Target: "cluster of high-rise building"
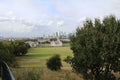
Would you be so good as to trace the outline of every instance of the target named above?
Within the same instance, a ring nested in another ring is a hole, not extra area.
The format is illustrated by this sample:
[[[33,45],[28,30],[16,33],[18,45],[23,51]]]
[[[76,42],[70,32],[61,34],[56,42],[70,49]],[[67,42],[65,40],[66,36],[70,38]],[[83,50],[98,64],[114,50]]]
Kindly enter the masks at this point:
[[[45,34],[41,37],[44,38],[58,38],[62,39],[70,37],[68,36],[70,35],[65,32],[59,31],[61,32],[57,32],[50,35],[45,35]]]

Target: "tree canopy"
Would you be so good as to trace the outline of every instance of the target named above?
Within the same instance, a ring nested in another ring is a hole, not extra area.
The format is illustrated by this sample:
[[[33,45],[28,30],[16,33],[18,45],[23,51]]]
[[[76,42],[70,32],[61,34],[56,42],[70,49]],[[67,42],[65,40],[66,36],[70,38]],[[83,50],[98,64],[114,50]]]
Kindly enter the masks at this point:
[[[12,52],[11,48],[9,44],[6,44],[2,42],[0,42],[0,62],[3,61],[7,62],[9,64],[14,63],[15,58],[13,53]]]
[[[17,41],[12,42],[12,45],[14,49],[14,52],[13,53],[17,56],[24,55],[29,51],[27,50],[31,47],[23,41],[15,40]]]
[[[72,57],[68,57],[67,63],[68,61],[70,63],[72,67],[74,72],[80,73],[82,74],[85,80],[115,80],[117,79],[113,73],[120,72],[120,20],[115,17],[116,16],[111,15],[106,17],[101,21],[101,20],[96,18],[94,21],[94,22],[91,20],[86,20],[83,27],[82,28],[80,27],[76,29],[76,33],[74,34],[70,37],[71,43],[71,48],[73,51],[74,56],[71,58]]]
[[[14,41],[10,41],[4,40],[5,41],[0,41],[0,61],[4,61],[8,63],[9,64],[17,63],[15,61],[15,56],[25,55],[30,47],[28,47],[30,46],[23,41],[19,40]]]

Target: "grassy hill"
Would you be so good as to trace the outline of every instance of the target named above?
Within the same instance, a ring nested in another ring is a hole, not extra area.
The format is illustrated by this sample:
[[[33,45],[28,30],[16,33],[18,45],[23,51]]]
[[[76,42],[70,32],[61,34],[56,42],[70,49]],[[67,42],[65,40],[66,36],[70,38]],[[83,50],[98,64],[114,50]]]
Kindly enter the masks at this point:
[[[64,67],[66,67],[70,65],[66,63],[63,61],[63,59],[64,59],[68,56],[72,56],[72,50],[71,52],[70,47],[38,47],[36,48],[32,48],[28,51],[27,55],[21,57],[17,57],[17,61],[18,61],[20,67],[45,67],[46,65],[46,63],[47,59],[48,59],[55,54],[59,54],[61,56],[62,60],[62,63]]]
[[[71,52],[70,47],[36,47],[38,48],[33,48],[29,49],[28,53],[26,54],[28,55],[17,57],[17,61],[19,64],[20,68],[13,68],[13,71],[16,78],[16,80],[83,80],[81,75],[78,75],[73,72],[72,71],[71,67],[69,67],[71,66],[62,60],[64,59],[68,56],[72,56],[72,50]],[[55,54],[59,54],[61,56],[62,62],[63,65],[62,70],[58,71],[52,71],[48,69],[47,70],[46,63],[47,59],[48,59]]]

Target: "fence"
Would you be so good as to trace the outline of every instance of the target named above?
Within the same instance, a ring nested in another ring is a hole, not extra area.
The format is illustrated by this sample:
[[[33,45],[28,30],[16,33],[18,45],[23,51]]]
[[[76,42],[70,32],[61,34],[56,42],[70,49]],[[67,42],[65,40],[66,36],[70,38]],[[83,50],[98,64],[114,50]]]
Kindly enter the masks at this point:
[[[1,66],[1,76],[2,80],[15,80],[15,79],[8,65],[7,66],[7,62],[6,64],[3,60],[0,64]]]

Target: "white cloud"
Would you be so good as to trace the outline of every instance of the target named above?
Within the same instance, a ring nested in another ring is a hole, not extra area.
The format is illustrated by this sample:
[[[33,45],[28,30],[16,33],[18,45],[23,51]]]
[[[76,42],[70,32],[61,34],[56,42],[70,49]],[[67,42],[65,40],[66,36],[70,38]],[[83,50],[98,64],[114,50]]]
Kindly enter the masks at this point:
[[[0,17],[0,22],[9,21],[11,20],[7,17]]]
[[[6,14],[6,16],[10,17],[13,16],[13,11],[8,11]]]
[[[16,34],[17,33],[28,33],[33,31],[34,27],[33,26],[29,26],[22,24],[18,23],[4,22],[2,23],[0,23],[0,32],[7,33],[11,32]]]
[[[17,21],[16,17],[12,16],[14,17],[12,17],[0,16],[0,22],[4,22],[8,21],[9,22],[13,22]]]
[[[64,25],[64,21],[62,20],[57,22],[57,27],[60,27]]]
[[[47,25],[50,26],[54,23],[53,22],[51,19],[50,21],[48,21]]]
[[[32,23],[28,22],[29,23],[25,22],[22,18],[22,20],[10,15],[11,16],[0,16],[0,32],[4,33],[8,33],[11,32],[16,34],[17,33],[28,33],[33,31],[34,30],[34,26],[32,25],[27,25]],[[12,13],[11,11],[10,14]]]
[[[37,25],[42,26],[52,26],[54,22],[51,20],[47,21],[41,21],[38,23],[36,23]]]
[[[77,22],[80,23],[86,21],[87,17],[85,16],[79,19],[78,20]]]

